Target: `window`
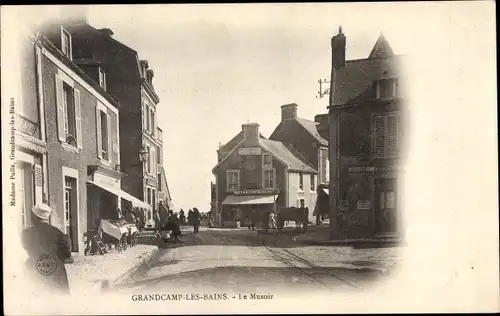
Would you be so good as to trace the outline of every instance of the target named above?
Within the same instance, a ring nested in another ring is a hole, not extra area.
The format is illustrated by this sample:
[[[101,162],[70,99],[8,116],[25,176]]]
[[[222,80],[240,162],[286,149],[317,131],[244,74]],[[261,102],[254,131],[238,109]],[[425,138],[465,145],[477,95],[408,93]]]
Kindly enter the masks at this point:
[[[157,130],[158,139],[161,143],[163,140],[163,133],[161,129],[159,127]]]
[[[315,186],[315,178],[314,174],[311,174],[310,177],[310,189],[311,191],[315,191],[316,187]]]
[[[110,125],[110,118],[105,107],[97,105],[97,135],[98,153],[98,157],[105,160],[110,161],[110,135],[109,131]]]
[[[227,173],[227,191],[232,191],[237,190],[239,189],[240,181],[240,174],[239,170],[228,170]]]
[[[71,35],[63,28],[61,28],[61,49],[64,55],[65,55],[70,59],[72,59],[72,52]]]
[[[377,85],[377,99],[388,99],[395,98],[397,94],[396,88],[397,86],[397,79],[393,78],[390,78],[386,79],[382,79],[378,80]]]
[[[373,153],[376,158],[395,158],[399,151],[399,141],[398,137],[399,131],[399,114],[385,114],[383,115],[378,115],[374,116],[373,139]]]
[[[154,175],[156,175],[157,164],[154,162],[156,161],[155,148],[151,148],[151,154],[150,158],[151,166],[151,170],[150,174],[154,177]]]
[[[322,183],[328,183],[329,175],[329,169],[328,150],[326,149],[321,149],[321,153],[320,151],[321,157],[321,165],[320,178],[318,181]]]
[[[82,148],[81,125],[80,93],[80,92],[72,87],[74,84],[70,78],[64,75],[55,74],[56,97],[57,113],[57,118],[58,138],[62,143],[70,145],[74,147]]]
[[[161,173],[158,173],[158,188],[161,192],[163,190],[162,185],[162,180]]]
[[[156,134],[154,133],[155,129],[155,117],[153,109],[150,110],[151,116],[150,125],[151,123],[151,125],[149,130],[151,134],[152,135]]]
[[[151,189],[149,188],[147,188],[147,203],[151,205]]]
[[[145,121],[146,119],[145,126],[145,130],[150,131],[150,121],[149,110],[149,106],[146,104],[145,103],[144,109]]]
[[[272,168],[272,156],[268,154],[264,154],[263,157],[263,167],[266,168]]]
[[[105,90],[106,90],[106,75],[104,71],[100,68],[99,69],[99,83],[101,87]]]
[[[152,204],[153,210],[156,210],[156,191],[153,189],[151,190],[152,194]]]
[[[157,162],[160,166],[162,164],[161,159],[161,152],[160,147],[158,147],[157,154]]]
[[[147,146],[148,159],[147,164],[147,173],[150,174],[151,172],[151,162],[153,158],[152,158],[151,154],[151,150],[150,146]]]
[[[303,174],[301,173],[299,173],[299,189],[302,190],[303,190]]]
[[[270,170],[264,170],[264,183],[263,188],[266,189],[270,189],[275,188],[275,186],[276,170],[274,169]]]
[[[75,109],[75,105],[73,93],[73,89],[67,84],[63,84],[63,96],[64,120],[64,130],[66,137],[66,143],[76,146],[76,124]]]

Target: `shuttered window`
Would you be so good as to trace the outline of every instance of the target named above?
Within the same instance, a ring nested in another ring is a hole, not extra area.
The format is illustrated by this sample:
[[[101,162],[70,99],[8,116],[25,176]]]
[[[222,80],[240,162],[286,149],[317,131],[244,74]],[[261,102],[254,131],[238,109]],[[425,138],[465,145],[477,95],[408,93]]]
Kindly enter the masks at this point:
[[[33,167],[34,190],[35,205],[37,204],[41,204],[43,201],[43,177],[42,166],[40,165],[35,164]]]
[[[81,110],[80,92],[69,84],[65,82],[55,73],[56,102],[57,112],[57,117],[58,137],[59,141],[66,143],[75,147],[82,148],[82,133]]]
[[[399,141],[398,137],[399,131],[399,114],[388,114],[386,115],[378,115],[374,116],[373,127],[373,153],[376,158],[393,158],[397,156],[399,151]]]

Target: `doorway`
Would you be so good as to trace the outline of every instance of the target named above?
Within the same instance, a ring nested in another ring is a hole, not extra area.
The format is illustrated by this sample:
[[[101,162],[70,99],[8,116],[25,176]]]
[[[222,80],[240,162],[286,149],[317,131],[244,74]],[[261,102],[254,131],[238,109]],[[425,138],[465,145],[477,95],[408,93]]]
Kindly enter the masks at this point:
[[[64,200],[64,222],[65,232],[71,240],[71,252],[79,252],[78,237],[78,193],[76,187],[76,179],[71,177],[65,177]]]
[[[397,206],[396,195],[397,197],[396,179],[392,178],[393,179],[375,179],[375,217],[375,229],[377,234],[390,233],[395,233],[397,230]]]

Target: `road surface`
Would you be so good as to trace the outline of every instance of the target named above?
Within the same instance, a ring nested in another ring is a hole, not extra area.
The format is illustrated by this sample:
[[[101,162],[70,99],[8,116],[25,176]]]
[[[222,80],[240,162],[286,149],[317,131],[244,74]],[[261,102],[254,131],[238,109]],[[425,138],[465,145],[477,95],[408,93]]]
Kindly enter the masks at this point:
[[[177,293],[181,295],[188,295],[183,293],[226,293],[230,296],[236,296],[244,293],[270,295],[290,294],[294,292],[312,294],[340,291],[362,291],[380,280],[380,272],[360,269],[345,269],[321,267],[294,254],[294,249],[301,247],[293,241],[293,234],[288,233],[278,236],[274,232],[267,234],[259,231],[224,229],[204,229],[196,236],[190,231],[184,231],[182,245],[171,245],[166,248],[160,248],[154,259],[124,283],[115,288],[118,292],[141,293]]]

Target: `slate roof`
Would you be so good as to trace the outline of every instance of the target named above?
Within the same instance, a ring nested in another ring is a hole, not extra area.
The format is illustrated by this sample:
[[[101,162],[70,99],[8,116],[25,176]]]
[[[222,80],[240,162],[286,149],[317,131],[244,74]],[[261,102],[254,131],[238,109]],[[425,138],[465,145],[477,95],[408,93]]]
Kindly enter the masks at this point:
[[[273,154],[288,165],[289,169],[293,171],[300,171],[308,173],[317,173],[317,171],[312,168],[293,154],[282,142],[265,139],[260,139],[260,144],[267,150]]]
[[[314,137],[319,141],[321,145],[329,146],[328,145],[328,141],[319,134],[317,127],[319,123],[298,117],[294,119],[302,126]]]
[[[334,105],[345,105],[366,94],[373,94],[374,90],[374,82],[382,77],[385,71],[387,71],[387,76],[400,76],[404,55],[395,55],[395,56],[379,58],[372,58],[346,61],[346,66],[335,71]]]
[[[387,40],[381,33],[368,58],[364,59],[351,60],[347,60],[345,67],[335,69],[335,85],[333,93],[333,105],[338,106],[347,104],[365,97],[372,97],[376,92],[374,84],[376,80],[380,79],[385,73],[385,77],[399,77],[402,71],[404,55],[395,55]]]

